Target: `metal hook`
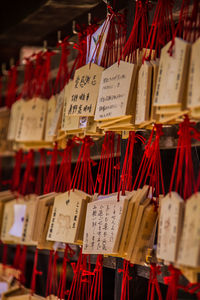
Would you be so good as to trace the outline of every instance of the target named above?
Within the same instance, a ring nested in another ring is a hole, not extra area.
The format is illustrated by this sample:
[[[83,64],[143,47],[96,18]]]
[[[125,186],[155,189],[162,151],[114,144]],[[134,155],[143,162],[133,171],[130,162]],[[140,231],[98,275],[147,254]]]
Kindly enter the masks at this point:
[[[76,22],[74,19],[72,22],[72,31],[74,35],[75,33],[75,35],[79,33],[76,31]]]
[[[10,68],[12,68],[14,65],[14,58],[12,56],[9,61]]]
[[[91,20],[92,16],[91,13],[88,13],[88,25],[91,25]]]
[[[43,51],[47,51],[47,40],[44,40],[43,43]]]
[[[57,37],[58,43],[61,43],[62,42],[61,37],[61,30],[58,30],[57,33]]]
[[[6,63],[2,63],[1,68],[2,73],[5,77],[8,73],[8,71],[6,69]]]

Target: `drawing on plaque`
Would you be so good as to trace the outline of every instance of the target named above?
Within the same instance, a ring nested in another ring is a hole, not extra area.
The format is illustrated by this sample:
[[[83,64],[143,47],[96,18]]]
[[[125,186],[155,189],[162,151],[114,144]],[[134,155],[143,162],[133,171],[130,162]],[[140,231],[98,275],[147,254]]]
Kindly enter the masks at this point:
[[[71,217],[68,215],[66,215],[59,213],[58,220],[58,226],[56,235],[57,234],[64,234],[66,230],[71,229]]]

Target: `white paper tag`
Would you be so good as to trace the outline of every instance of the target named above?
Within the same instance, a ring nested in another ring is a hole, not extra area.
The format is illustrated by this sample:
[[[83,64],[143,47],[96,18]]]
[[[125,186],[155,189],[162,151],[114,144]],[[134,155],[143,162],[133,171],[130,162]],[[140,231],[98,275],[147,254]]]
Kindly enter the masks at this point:
[[[1,282],[0,283],[0,299],[3,297],[1,297],[3,293],[5,293],[8,289],[8,283],[3,281]]]
[[[80,117],[79,122],[79,128],[86,128],[87,127],[87,123],[88,119],[87,117]]]
[[[103,24],[95,31],[91,37],[91,43],[89,40],[89,36],[87,36],[87,49],[86,60],[86,64],[88,64],[90,62],[94,62],[100,65],[101,63],[102,56],[104,51],[105,44],[107,37],[108,32],[110,25],[110,21],[109,23],[106,19]],[[99,45],[98,51],[98,55],[94,55],[94,52],[100,36],[101,36],[101,42]],[[97,60],[96,62],[94,60],[94,59],[96,56]],[[102,31],[103,27],[105,29],[103,33]],[[107,25],[106,23],[107,21]]]
[[[23,236],[22,235],[24,223],[25,216],[26,210],[26,205],[24,204],[14,204],[14,222],[11,228],[9,233],[14,236],[19,237]]]
[[[57,251],[59,249],[65,249],[66,244],[61,242],[55,242],[53,245],[54,252],[55,251]]]

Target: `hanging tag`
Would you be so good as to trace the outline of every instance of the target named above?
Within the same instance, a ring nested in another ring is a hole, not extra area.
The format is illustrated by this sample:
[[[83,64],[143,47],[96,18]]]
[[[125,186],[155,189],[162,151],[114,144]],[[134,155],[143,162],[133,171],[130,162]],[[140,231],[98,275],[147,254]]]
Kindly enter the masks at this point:
[[[97,99],[97,96],[99,92],[99,87],[102,74],[103,68],[95,64],[88,64],[76,70],[74,77],[73,84],[70,95],[69,100],[67,104],[67,114],[70,116],[94,116]]]
[[[141,66],[138,75],[137,98],[136,103],[136,109],[135,124],[138,125],[144,122],[149,120],[150,114],[150,101],[151,91],[152,71],[152,66],[149,62],[145,61],[144,62]]]
[[[171,57],[168,51],[172,43],[170,42],[162,48],[161,53],[159,68],[158,76],[155,95],[154,100],[154,106],[175,105],[180,104],[183,108],[185,107],[186,79],[188,70],[190,50],[190,44],[179,38],[175,38],[175,43],[173,47],[173,52]]]
[[[36,197],[32,197],[34,198],[29,200],[26,202],[26,211],[24,224],[23,228],[22,239],[22,243],[26,244],[27,245],[35,245],[36,243],[32,241],[33,229],[34,224],[36,216],[37,207],[38,203],[38,199]]]
[[[100,85],[98,98],[96,110],[95,115],[95,120],[99,120],[115,118],[124,116],[128,114],[133,114],[135,106],[133,96],[132,94],[136,78],[137,72],[137,65],[133,64],[122,61],[120,61],[120,64],[116,63],[102,72],[102,76]]]
[[[43,140],[45,121],[46,119],[47,101],[37,98],[24,102],[22,105],[21,111],[19,116],[19,120],[17,128],[16,141],[22,142],[31,141],[39,141]]]
[[[170,262],[175,262],[176,260],[177,253],[180,237],[181,230],[183,222],[184,204],[183,200],[176,192],[172,192],[168,194],[161,200],[160,205],[159,219],[158,232],[157,255],[158,258]]]
[[[66,244],[61,242],[55,242],[53,246],[54,251],[58,251],[60,249],[65,250]]]
[[[56,108],[56,98],[54,95],[48,100],[47,109],[47,116],[46,120],[45,135],[45,141],[52,141],[53,139],[53,137],[49,135],[49,131],[52,123]]]
[[[64,101],[64,97],[65,89],[63,89],[60,93],[56,95],[56,108],[54,112],[54,113],[48,134],[49,136],[53,136],[57,134],[57,130],[59,129],[61,121],[63,105]]]
[[[188,199],[187,200],[185,206],[185,210],[183,228],[181,235],[179,246],[178,253],[177,263],[185,266],[194,267],[200,267],[200,193],[197,193],[193,195]]]
[[[10,114],[8,109],[4,107],[2,108],[0,108],[0,152],[2,152],[9,151],[11,147],[10,146],[7,140],[7,135],[8,131],[9,121]]]
[[[4,206],[3,216],[2,221],[1,236],[1,240],[6,243],[7,242],[14,242],[19,243],[21,239],[21,238],[16,236],[12,236],[10,233],[10,229],[11,229],[14,223],[15,218],[14,211],[14,205],[17,204],[24,204],[24,200],[22,199],[17,199],[17,203],[15,198],[14,200],[6,202]],[[20,222],[22,222],[21,219]],[[23,219],[23,216],[22,217]],[[20,228],[21,230],[21,227]]]
[[[200,68],[200,62],[199,58],[200,48],[200,38],[193,44],[192,45],[189,71],[188,84],[187,103],[189,108],[193,108],[200,107],[200,101],[199,88]]]
[[[150,248],[151,237],[156,223],[157,217],[157,212],[154,205],[150,204],[144,210],[140,225],[139,231],[138,231],[135,244],[133,250],[131,257],[131,263],[138,264],[144,264],[146,261],[147,250]]]
[[[24,204],[14,204],[14,222],[9,232],[10,235],[18,237],[22,237],[23,228],[24,224],[26,209],[26,205]]]
[[[38,248],[40,243],[40,248],[51,249],[52,249],[53,245],[53,243],[46,241],[46,238],[52,212],[53,204],[56,193],[51,193],[38,197],[38,204],[33,229],[32,240],[38,242]]]
[[[69,102],[72,86],[73,88],[73,81],[71,81],[65,86],[64,99],[63,110],[62,114],[61,129],[61,130],[66,131],[68,130],[69,117],[71,119],[68,115],[67,108],[67,103]]]
[[[8,130],[7,139],[13,141],[11,140],[15,140],[17,127],[18,125],[20,112],[22,108],[24,101],[25,100],[21,99],[15,102],[14,102],[11,108],[9,124]]]
[[[9,287],[8,282],[4,281],[0,281],[0,300],[2,298],[2,294],[8,291]]]
[[[137,243],[138,233],[140,232],[140,228],[145,210],[148,205],[149,205],[151,200],[146,196],[145,200],[143,200],[142,204],[141,202],[137,203],[140,204],[136,206],[135,209],[136,216],[133,222],[133,227],[129,227],[132,228],[133,228],[131,232],[129,243],[127,249],[127,254],[126,252],[125,257],[127,260],[131,260],[132,255],[136,244]]]
[[[47,236],[47,240],[60,242],[67,243],[75,243],[82,242],[77,240],[82,239],[84,238],[79,236],[79,232],[81,229],[81,221],[84,225],[84,221],[86,212],[87,202],[88,197],[86,193],[71,190],[70,192],[63,193],[56,196],[54,202],[52,215]]]
[[[124,230],[126,230],[122,236],[120,248],[120,255],[121,255],[126,257],[130,252],[129,256],[130,258],[132,251],[132,245],[134,237],[134,228],[136,220],[136,218],[138,214],[139,205],[144,203],[147,197],[148,187],[149,186],[144,186],[142,189],[138,189],[133,196],[133,197],[130,202],[130,212],[128,208],[128,214],[126,220],[125,227],[124,225]],[[131,209],[132,206],[132,211]]]
[[[47,209],[45,214],[44,215],[45,219],[40,225],[41,230],[38,237],[37,242],[37,248],[40,249],[47,249],[52,250],[53,248],[53,242],[51,242],[47,241],[47,235],[53,210],[53,203],[49,204],[46,203]]]
[[[117,201],[117,194],[115,195],[102,196],[96,201],[92,202],[88,204],[87,211],[84,233],[83,249],[83,253],[88,254],[113,254],[118,252],[122,229],[121,223],[123,223],[127,212],[128,200],[126,196],[120,196],[120,201]]]

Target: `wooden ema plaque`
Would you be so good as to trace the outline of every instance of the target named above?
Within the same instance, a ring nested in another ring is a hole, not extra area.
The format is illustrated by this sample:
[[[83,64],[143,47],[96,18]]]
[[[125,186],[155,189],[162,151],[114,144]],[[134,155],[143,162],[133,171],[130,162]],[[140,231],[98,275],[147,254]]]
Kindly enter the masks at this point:
[[[56,108],[56,98],[54,95],[48,100],[47,109],[46,125],[45,128],[45,141],[51,141],[49,142],[53,141],[53,136],[50,136],[49,133],[50,128],[53,121],[54,115]]]
[[[14,103],[13,104],[11,108],[10,114],[10,118],[9,122],[7,138],[9,140],[14,141],[16,137],[16,133],[19,120],[20,112],[23,105],[24,101],[22,98]]]
[[[72,85],[70,89],[70,94],[69,101],[67,101],[66,112],[69,116],[94,116],[99,91],[99,87],[102,74],[103,68],[95,64],[91,63],[80,68],[75,72],[74,79],[72,82]]]
[[[177,263],[183,265],[183,266],[196,267],[194,268],[200,267],[200,193],[196,193],[186,200],[185,209],[184,219],[182,232],[179,245]]]
[[[19,117],[19,120],[17,128],[16,141],[20,142],[33,141],[39,141],[43,140],[45,123],[46,120],[47,102],[46,100],[38,99],[40,98],[36,98],[28,101],[24,101],[22,105]]]
[[[179,38],[175,38],[175,43],[172,49],[172,55],[169,54],[168,51],[171,45],[171,40],[167,45],[162,48],[161,53],[158,75],[157,80],[156,89],[153,102],[156,107],[160,107],[164,106],[166,113],[169,117],[165,118],[166,123],[168,119],[170,120],[168,109],[168,107],[174,107],[177,113],[184,109],[186,105],[186,98],[187,76],[189,64],[190,52],[190,44]],[[172,112],[170,117],[174,118],[173,117],[174,112]],[[160,120],[158,114],[158,121]]]
[[[102,72],[102,76],[100,85],[98,98],[96,110],[95,115],[95,120],[105,120],[124,116],[128,114],[132,114],[135,108],[135,99],[133,99],[133,90],[137,74],[138,67],[134,64],[128,63],[129,62],[120,61],[120,64],[116,63]]]
[[[112,195],[102,196],[99,199],[88,204],[87,211],[84,233],[83,253],[88,254],[117,254],[119,249],[119,245],[120,241],[124,222],[127,210],[129,199],[125,196],[120,196],[120,200],[117,202],[117,195]]]
[[[55,198],[53,208],[51,219],[47,236],[47,240],[68,243],[78,243],[78,241],[83,240],[79,233],[81,230],[81,220],[85,218],[87,203],[89,199],[88,195],[85,193],[77,190],[71,191],[57,195]]]
[[[150,100],[151,92],[152,72],[153,68],[150,62],[145,61],[141,66],[138,75],[137,96],[136,105],[136,109],[135,124],[138,125],[145,122],[149,120],[150,116]]]
[[[184,208],[184,202],[182,198],[175,192],[170,192],[172,193],[166,195],[165,197],[161,199],[160,204],[159,224],[158,229],[157,257],[168,262],[176,262],[178,248],[183,220]]]

